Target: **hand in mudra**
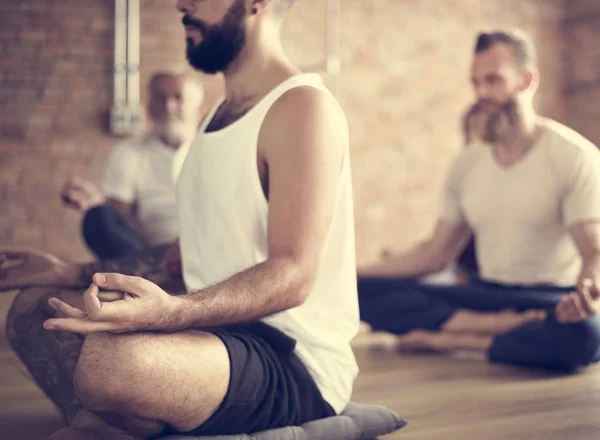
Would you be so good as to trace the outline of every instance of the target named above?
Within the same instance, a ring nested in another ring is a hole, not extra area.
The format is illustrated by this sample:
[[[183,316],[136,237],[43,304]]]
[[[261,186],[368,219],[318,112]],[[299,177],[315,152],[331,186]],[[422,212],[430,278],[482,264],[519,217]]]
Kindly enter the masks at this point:
[[[17,288],[36,286],[58,286],[65,287],[82,285],[77,278],[77,267],[45,252],[33,250],[4,250],[0,249],[0,290],[7,290]]]
[[[66,181],[61,194],[64,203],[82,213],[84,213],[91,209],[106,203],[106,197],[102,191],[94,184],[80,177],[75,177]]]
[[[555,311],[558,322],[564,324],[581,322],[585,320],[600,315],[600,287],[593,279],[584,279],[579,283],[574,291],[563,296],[557,306]]]
[[[83,294],[84,307],[80,308],[74,307],[57,298],[49,298],[49,305],[57,312],[57,316],[45,321],[44,328],[48,330],[73,332],[84,334],[99,332],[110,332],[119,333],[151,330],[167,331],[176,329],[176,322],[172,322],[179,299],[167,293],[157,285],[148,280],[139,277],[113,273],[102,274],[98,273],[93,276],[93,282]],[[102,292],[100,288],[109,290]]]

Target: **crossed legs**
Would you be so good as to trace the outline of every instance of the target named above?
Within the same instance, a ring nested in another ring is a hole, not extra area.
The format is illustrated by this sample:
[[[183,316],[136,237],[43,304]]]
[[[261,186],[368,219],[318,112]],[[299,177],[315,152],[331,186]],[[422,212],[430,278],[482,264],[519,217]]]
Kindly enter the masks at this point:
[[[479,282],[466,286],[439,286],[423,285],[411,280],[392,280],[364,279],[359,282],[360,317],[375,329],[387,331],[397,335],[396,344],[398,349],[411,351],[432,350],[438,351],[469,350],[485,352],[492,361],[525,366],[573,371],[600,359],[600,318],[591,318],[574,324],[561,324],[556,321],[554,311],[560,299],[570,289],[562,288],[524,289]]]
[[[168,425],[181,432],[189,431],[201,425],[217,410],[227,391],[229,380],[229,358],[223,342],[212,334],[196,331],[167,334],[148,333],[114,334],[99,333],[85,338],[71,333],[45,331],[41,324],[55,313],[47,304],[49,296],[57,296],[75,306],[80,302],[81,291],[41,288],[23,289],[16,298],[8,316],[7,335],[13,347],[40,387],[59,409],[70,428],[56,434],[53,439],[140,438],[149,438],[160,434]]]

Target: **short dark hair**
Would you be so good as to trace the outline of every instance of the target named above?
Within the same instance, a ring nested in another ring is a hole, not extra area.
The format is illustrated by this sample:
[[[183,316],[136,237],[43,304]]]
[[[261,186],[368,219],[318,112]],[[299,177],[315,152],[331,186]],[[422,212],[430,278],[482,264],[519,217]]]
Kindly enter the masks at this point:
[[[521,29],[513,28],[515,29],[502,29],[485,32],[481,32],[477,38],[475,48],[475,53],[485,52],[497,44],[504,44],[511,47],[519,64],[523,67],[534,66],[537,62],[537,54],[531,36]]]

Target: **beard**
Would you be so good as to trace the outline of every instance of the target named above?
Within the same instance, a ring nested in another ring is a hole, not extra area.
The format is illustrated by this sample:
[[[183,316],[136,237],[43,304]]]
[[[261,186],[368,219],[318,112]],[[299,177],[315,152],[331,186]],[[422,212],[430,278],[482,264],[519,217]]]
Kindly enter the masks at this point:
[[[508,101],[501,105],[499,109],[493,112],[482,109],[480,104],[476,105],[477,111],[473,113],[481,118],[479,136],[484,142],[495,143],[505,139],[519,124],[521,120],[521,109],[517,97],[513,96]]]
[[[208,74],[214,74],[225,71],[238,56],[244,47],[246,38],[245,16],[246,12],[243,0],[237,0],[226,13],[221,23],[214,25],[207,25],[203,22],[187,15],[183,17],[182,21],[185,26],[195,27],[201,32],[203,39],[198,45],[190,37],[186,41],[187,46],[186,55],[189,63],[194,68]]]
[[[191,129],[189,125],[179,120],[168,119],[161,121],[155,121],[154,126],[154,133],[166,143],[170,145],[174,145],[181,144],[186,141],[189,137]]]

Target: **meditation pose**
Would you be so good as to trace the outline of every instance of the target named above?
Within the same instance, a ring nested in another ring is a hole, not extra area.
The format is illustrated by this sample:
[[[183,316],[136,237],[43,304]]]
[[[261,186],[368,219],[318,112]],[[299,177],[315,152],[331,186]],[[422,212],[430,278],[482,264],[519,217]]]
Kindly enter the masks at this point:
[[[248,433],[307,422],[341,413],[349,401],[358,369],[349,343],[358,329],[353,209],[347,121],[342,109],[317,75],[302,73],[286,58],[280,43],[280,26],[292,0],[179,0],[177,4],[185,28],[188,60],[193,67],[209,74],[224,73],[226,96],[205,118],[185,160],[176,186],[180,229],[178,247],[157,246],[137,256],[75,267],[41,253],[3,255],[4,272],[0,287],[20,284],[87,286],[85,293],[77,295],[56,294],[48,300],[48,289],[25,289],[16,298],[8,318],[8,338],[36,381],[60,409],[70,426],[53,435],[53,439],[105,438],[116,439],[150,438],[171,433],[214,435]],[[108,292],[124,292],[121,300],[101,301]],[[173,275],[181,271],[186,291],[178,290]]]
[[[557,122],[537,115],[532,105],[539,80],[534,49],[529,37],[520,30],[501,30],[478,35],[472,67],[472,83],[477,97],[475,126],[483,127],[480,141],[472,142],[457,158],[450,170],[445,189],[445,205],[432,238],[413,252],[389,257],[380,263],[359,269],[359,295],[361,318],[374,328],[397,334],[396,347],[402,350],[473,350],[486,353],[491,361],[533,367],[571,371],[600,360],[600,295],[598,282],[600,278],[600,154],[594,145],[572,130]],[[447,286],[425,285],[413,279],[442,269],[455,260],[471,236],[474,236],[479,274],[466,285]]]
[[[154,245],[172,243],[180,235],[175,190],[175,185],[192,140],[197,132],[202,114],[203,89],[190,75],[174,71],[156,72],[150,80],[148,88],[148,114],[154,126],[146,133],[126,140],[115,147],[109,158],[101,189],[92,183],[80,177],[69,179],[63,187],[62,197],[66,204],[84,215],[82,228],[85,241],[97,257],[102,259],[115,258],[133,254]]]

